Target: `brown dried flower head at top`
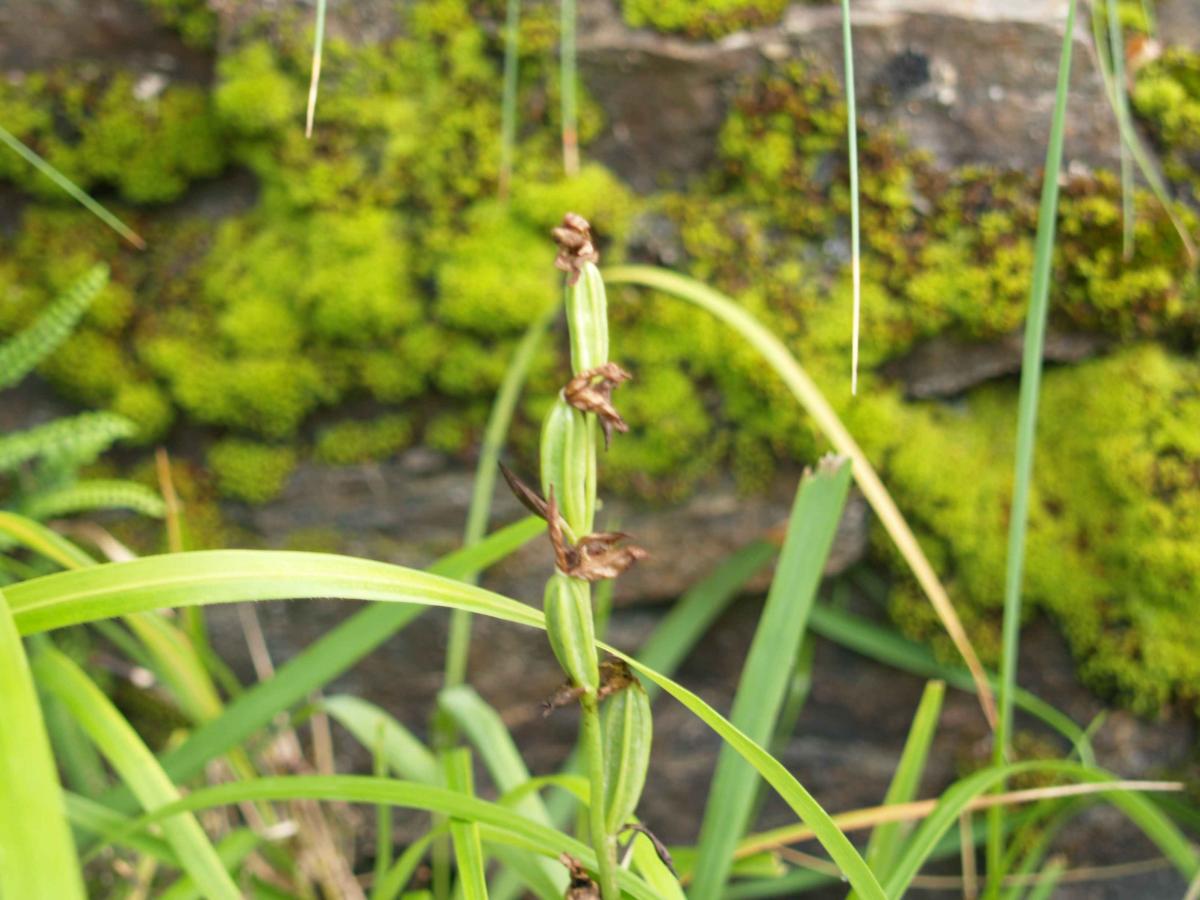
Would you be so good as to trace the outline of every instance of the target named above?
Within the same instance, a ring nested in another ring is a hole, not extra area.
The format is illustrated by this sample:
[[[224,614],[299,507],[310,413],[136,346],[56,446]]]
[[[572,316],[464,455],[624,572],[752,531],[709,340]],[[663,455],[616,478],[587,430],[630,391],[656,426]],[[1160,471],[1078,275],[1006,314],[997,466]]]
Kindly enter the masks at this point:
[[[610,361],[600,366],[581,372],[570,380],[564,390],[564,397],[571,406],[585,413],[591,412],[598,416],[604,433],[605,447],[609,447],[613,430],[623,433],[629,432],[628,426],[612,404],[612,392],[615,387],[632,378],[631,374],[616,363]]]
[[[516,497],[528,510],[547,521],[550,540],[554,548],[556,567],[565,574],[592,582],[616,577],[650,554],[635,545],[619,545],[629,538],[627,534],[602,532],[586,535],[574,546],[567,540],[563,532],[563,522],[552,492],[549,500],[545,500],[502,463],[499,463],[503,477]]]
[[[562,224],[550,231],[559,249],[554,266],[568,274],[567,283],[572,286],[577,284],[584,262],[599,263],[599,255],[593,244],[589,223],[580,215],[568,212],[564,216]]]

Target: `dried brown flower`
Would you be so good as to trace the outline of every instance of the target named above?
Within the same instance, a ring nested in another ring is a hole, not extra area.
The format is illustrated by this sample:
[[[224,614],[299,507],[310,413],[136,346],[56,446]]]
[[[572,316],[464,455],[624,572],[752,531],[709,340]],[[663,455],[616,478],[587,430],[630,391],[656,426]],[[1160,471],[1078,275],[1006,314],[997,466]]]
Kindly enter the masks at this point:
[[[566,853],[560,854],[559,861],[569,870],[570,882],[564,895],[565,900],[600,900],[601,895],[599,887],[579,860]]]
[[[599,418],[604,433],[606,450],[610,445],[612,430],[628,433],[628,426],[612,404],[612,392],[615,387],[632,378],[631,374],[616,363],[611,361],[578,374],[569,381],[564,390],[564,397],[571,406],[583,412],[592,412]]]
[[[674,866],[673,859],[667,847],[659,838],[643,825],[636,823],[628,823],[622,829],[622,833],[629,831],[635,832],[626,847],[627,851],[638,833],[645,835],[654,848],[659,858],[672,874],[678,878],[678,873]]]
[[[502,463],[499,463],[503,477],[516,497],[527,509],[547,522],[549,538],[554,549],[556,566],[564,574],[591,582],[615,578],[649,554],[642,548],[631,544],[621,545],[630,537],[624,533],[599,532],[587,535],[580,539],[577,545],[572,545],[566,538],[563,528],[564,523],[551,489],[550,499],[545,500]]]
[[[577,282],[585,262],[599,263],[599,255],[592,242],[590,226],[587,220],[577,214],[568,212],[564,216],[562,224],[550,231],[559,249],[554,266],[567,273],[567,283],[573,287]]]
[[[628,664],[617,657],[609,656],[599,664],[600,684],[596,694],[597,701],[602,700],[634,684],[637,680]],[[570,682],[564,682],[549,699],[543,702],[543,717],[548,716],[556,709],[573,705],[586,691]]]

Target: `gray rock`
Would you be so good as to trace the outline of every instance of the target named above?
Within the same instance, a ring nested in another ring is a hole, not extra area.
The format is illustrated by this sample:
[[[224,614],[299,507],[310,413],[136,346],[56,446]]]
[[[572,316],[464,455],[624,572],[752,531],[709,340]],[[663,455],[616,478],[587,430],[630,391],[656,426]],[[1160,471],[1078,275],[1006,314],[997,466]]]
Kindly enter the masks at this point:
[[[1017,331],[991,342],[971,342],[946,336],[939,336],[919,345],[909,353],[884,365],[881,372],[902,382],[907,396],[919,399],[954,396],[984,382],[999,377],[1020,372],[1023,350],[1023,332]],[[1064,363],[1078,362],[1099,353],[1107,343],[1104,337],[1095,334],[1054,332],[1047,332],[1044,348],[1044,359],[1051,362]]]

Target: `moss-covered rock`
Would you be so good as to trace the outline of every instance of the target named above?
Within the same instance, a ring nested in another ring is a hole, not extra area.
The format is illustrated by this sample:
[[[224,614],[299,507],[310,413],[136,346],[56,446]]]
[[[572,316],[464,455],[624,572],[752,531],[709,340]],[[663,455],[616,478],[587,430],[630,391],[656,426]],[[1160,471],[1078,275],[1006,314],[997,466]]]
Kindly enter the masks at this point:
[[[223,495],[254,504],[264,503],[279,495],[296,464],[296,453],[291,447],[266,445],[237,439],[227,439],[214,444],[208,452],[207,461]]]
[[[786,0],[623,0],[622,8],[626,21],[635,27],[649,26],[661,31],[679,32],[693,38],[716,38],[738,30],[772,24],[778,21],[787,5]]]

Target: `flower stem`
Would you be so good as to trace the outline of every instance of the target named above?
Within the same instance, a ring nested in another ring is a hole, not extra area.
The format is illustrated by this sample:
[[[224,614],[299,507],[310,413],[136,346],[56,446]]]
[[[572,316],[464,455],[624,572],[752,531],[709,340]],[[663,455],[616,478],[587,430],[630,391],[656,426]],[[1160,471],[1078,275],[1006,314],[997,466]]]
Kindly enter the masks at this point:
[[[589,832],[598,863],[597,873],[603,900],[619,900],[620,896],[617,880],[617,866],[615,838],[607,833],[604,803],[605,794],[603,746],[599,704],[594,694],[586,694],[581,699],[581,734],[583,746],[587,757],[590,786],[589,817]]]

